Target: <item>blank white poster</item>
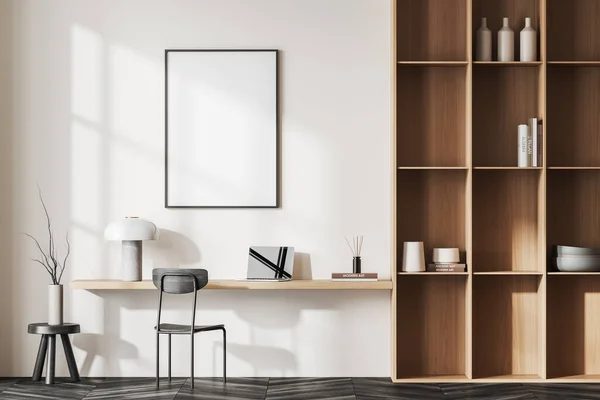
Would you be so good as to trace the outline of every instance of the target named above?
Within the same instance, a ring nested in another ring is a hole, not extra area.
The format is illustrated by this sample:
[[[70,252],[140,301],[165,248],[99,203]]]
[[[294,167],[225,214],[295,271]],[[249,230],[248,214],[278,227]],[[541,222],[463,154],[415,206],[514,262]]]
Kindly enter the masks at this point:
[[[166,58],[166,207],[277,207],[277,50],[242,51],[234,50],[167,50]]]

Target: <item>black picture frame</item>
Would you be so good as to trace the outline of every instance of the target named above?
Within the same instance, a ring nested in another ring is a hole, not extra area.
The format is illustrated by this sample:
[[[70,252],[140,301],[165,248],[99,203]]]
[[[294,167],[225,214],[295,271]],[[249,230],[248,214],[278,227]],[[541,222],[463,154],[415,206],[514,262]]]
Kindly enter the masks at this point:
[[[164,203],[166,209],[275,209],[280,208],[281,204],[280,181],[280,169],[281,165],[280,154],[280,139],[281,131],[280,108],[279,96],[280,86],[279,67],[279,49],[165,49],[164,64],[164,69],[165,73],[164,80],[165,129],[164,144],[165,151],[164,166]],[[199,205],[195,206],[191,205],[169,205],[168,176],[169,164],[168,155],[169,137],[168,126],[169,116],[168,91],[169,85],[168,76],[168,54],[176,52],[273,52],[275,56],[275,113],[276,117],[275,144],[276,153],[275,158],[275,204],[262,206],[252,205]]]

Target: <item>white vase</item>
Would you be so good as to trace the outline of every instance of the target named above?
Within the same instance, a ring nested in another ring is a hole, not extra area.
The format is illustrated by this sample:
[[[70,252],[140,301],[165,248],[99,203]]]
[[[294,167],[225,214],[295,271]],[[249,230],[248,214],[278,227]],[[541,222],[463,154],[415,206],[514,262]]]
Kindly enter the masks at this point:
[[[424,249],[423,242],[404,242],[402,271],[409,272],[425,272],[425,266]]]
[[[487,18],[483,17],[485,18],[481,18],[481,26],[478,30],[476,34],[476,61],[492,61],[492,35],[491,31],[487,27]]]
[[[514,32],[510,28],[509,23],[509,19],[505,16],[503,19],[503,27],[499,30],[498,35],[498,46],[497,50],[498,54],[498,61],[505,62],[514,61]]]
[[[48,325],[59,325],[63,324],[63,285],[48,285]]]
[[[537,61],[537,33],[533,28],[531,24],[531,18],[525,18],[525,27],[521,30],[520,35],[520,61],[528,62],[533,61]]]

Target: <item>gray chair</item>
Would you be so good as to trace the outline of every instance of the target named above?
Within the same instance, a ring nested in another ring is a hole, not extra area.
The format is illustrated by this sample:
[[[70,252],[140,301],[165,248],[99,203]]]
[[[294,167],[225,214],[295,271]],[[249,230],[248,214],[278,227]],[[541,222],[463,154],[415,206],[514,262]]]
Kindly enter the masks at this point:
[[[159,290],[159,298],[157,324],[155,327],[156,333],[156,386],[159,387],[159,360],[160,346],[159,339],[161,334],[168,335],[168,377],[171,382],[171,335],[190,335],[191,341],[191,387],[194,388],[194,335],[197,333],[221,330],[223,334],[223,383],[226,383],[226,330],[224,325],[203,325],[199,326],[195,325],[195,320],[197,297],[197,292],[208,284],[208,272],[203,269],[170,269],[162,268],[153,270],[153,283]],[[161,323],[161,317],[163,293],[172,294],[194,294],[191,319],[191,325],[183,325],[167,323]]]

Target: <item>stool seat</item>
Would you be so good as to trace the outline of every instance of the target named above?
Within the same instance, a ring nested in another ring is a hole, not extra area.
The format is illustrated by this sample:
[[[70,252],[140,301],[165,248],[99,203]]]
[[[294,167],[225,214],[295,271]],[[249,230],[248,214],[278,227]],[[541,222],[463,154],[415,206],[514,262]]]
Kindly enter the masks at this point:
[[[80,333],[80,325],[72,323],[64,323],[60,325],[50,325],[47,323],[33,323],[28,325],[28,333],[33,334],[52,335],[73,334]]]

